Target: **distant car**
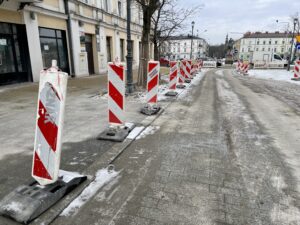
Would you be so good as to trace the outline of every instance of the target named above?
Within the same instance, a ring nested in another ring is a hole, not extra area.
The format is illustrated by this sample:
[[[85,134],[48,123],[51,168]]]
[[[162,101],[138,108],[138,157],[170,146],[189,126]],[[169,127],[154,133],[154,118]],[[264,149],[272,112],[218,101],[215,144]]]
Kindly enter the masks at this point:
[[[168,67],[169,65],[169,60],[168,60],[164,58],[160,58],[159,63],[160,61],[160,66],[163,66]]]
[[[221,67],[222,65],[222,61],[220,60],[215,61],[217,62],[217,67]]]

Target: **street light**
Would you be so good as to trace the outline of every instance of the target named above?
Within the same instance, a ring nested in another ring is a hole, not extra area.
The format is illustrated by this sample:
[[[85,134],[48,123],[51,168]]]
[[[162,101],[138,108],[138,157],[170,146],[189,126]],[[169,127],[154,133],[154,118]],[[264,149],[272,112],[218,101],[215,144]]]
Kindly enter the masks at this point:
[[[133,91],[133,83],[132,66],[132,62],[133,56],[132,49],[131,30],[130,26],[131,24],[131,0],[127,0],[127,54],[126,58],[127,64],[127,89],[128,93],[132,93]]]
[[[193,20],[191,24],[192,26],[192,31],[191,44],[191,48],[190,57],[190,61],[192,59],[193,45],[193,32],[195,23]]]
[[[298,22],[298,18],[294,18],[293,23],[294,26],[293,27],[292,39],[291,42],[290,55],[287,68],[288,72],[290,70],[290,66],[292,59],[292,54],[294,41],[295,29],[296,25],[299,21]]]

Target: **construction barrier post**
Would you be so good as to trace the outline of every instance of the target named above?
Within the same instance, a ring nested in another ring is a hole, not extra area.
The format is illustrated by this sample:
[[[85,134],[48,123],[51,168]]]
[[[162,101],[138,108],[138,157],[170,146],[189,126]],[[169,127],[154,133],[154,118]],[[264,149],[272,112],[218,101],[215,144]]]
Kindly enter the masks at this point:
[[[117,62],[109,62],[108,65],[108,119],[109,127],[98,136],[98,140],[109,140],[118,142],[122,142],[133,128],[134,128],[134,124],[130,123],[130,126],[125,124],[125,67]]]
[[[176,96],[178,94],[175,90],[176,88],[177,80],[178,68],[177,61],[170,61],[170,65],[169,80],[169,91],[164,95],[169,96]]]
[[[159,79],[160,65],[159,61],[149,61],[148,64],[147,86],[147,91],[146,98],[147,104],[141,109],[141,113],[148,115],[153,115],[159,112],[160,108],[157,103],[158,90],[159,86]]]

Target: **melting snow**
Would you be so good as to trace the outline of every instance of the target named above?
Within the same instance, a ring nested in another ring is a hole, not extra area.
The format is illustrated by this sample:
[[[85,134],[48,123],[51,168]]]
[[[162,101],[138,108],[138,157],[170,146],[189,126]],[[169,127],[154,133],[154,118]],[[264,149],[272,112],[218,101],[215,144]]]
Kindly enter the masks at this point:
[[[146,137],[148,135],[154,134],[156,131],[160,129],[160,127],[158,126],[149,126],[135,139],[140,139]]]
[[[70,216],[75,215],[82,206],[91,198],[96,194],[98,190],[117,176],[120,173],[113,170],[108,170],[110,169],[106,168],[97,171],[95,180],[90,183],[77,198],[72,201],[68,207],[64,209],[64,211],[59,215],[62,216]]]
[[[131,131],[127,137],[129,139],[134,139],[141,133],[144,128],[144,126],[140,126],[142,127],[136,127]]]
[[[271,70],[260,70],[252,69],[254,70],[249,70],[249,72],[248,72],[250,77],[253,77],[265,79],[271,79],[276,80],[285,81],[300,85],[300,82],[294,81],[290,79],[293,78],[293,71],[281,70],[275,70],[277,69]]]

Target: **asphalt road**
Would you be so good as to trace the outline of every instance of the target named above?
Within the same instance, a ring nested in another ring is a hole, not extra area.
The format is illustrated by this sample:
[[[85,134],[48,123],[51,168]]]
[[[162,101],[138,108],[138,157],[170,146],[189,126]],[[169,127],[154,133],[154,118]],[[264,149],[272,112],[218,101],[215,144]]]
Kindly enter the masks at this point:
[[[300,224],[300,123],[300,86],[284,82],[263,80],[236,75],[229,69],[222,70],[209,70],[200,83],[193,87],[188,95],[180,98],[168,106],[160,117],[151,125],[153,132],[140,139],[134,141],[114,162],[115,170],[120,172],[115,179],[101,189],[75,214],[68,216],[60,216],[51,224],[60,225],[146,225],[150,224],[169,225],[234,225],[296,225]],[[14,168],[10,165],[1,165],[1,173],[5,172],[5,168]],[[7,184],[4,176],[0,176]],[[81,146],[91,146],[87,143]],[[87,148],[86,152],[93,151]]]

